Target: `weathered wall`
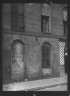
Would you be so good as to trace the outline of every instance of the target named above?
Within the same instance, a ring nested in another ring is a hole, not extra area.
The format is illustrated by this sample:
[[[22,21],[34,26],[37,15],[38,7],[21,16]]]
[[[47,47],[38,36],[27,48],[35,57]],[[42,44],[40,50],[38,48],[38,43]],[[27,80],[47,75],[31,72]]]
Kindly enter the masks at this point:
[[[63,35],[63,8],[61,4],[55,4],[53,5],[52,3],[51,10],[52,8],[51,13],[51,24],[52,30],[52,34],[61,35]]]
[[[60,59],[59,55],[60,57],[59,53],[59,49],[60,51],[59,46],[59,40],[57,39],[49,38],[45,38],[39,37],[39,41],[41,44],[41,46],[43,42],[49,42],[51,46],[51,75],[52,77],[56,77],[60,76],[60,66],[59,68],[60,64]]]
[[[43,7],[45,6],[42,7],[41,4],[34,4],[34,3],[30,5],[26,3],[24,5],[24,17],[25,31],[28,32],[26,31],[31,32],[36,32],[40,33],[41,31],[41,15],[43,14],[44,15],[49,16],[49,28],[50,34],[51,32],[54,36],[54,34],[59,35],[63,35],[63,8],[62,4],[52,4],[50,7],[48,6]],[[3,28],[8,28],[6,29],[11,30],[11,9],[10,4],[6,4],[4,5],[3,6],[3,10],[4,8],[3,13]]]
[[[26,3],[24,5],[24,19],[25,27],[25,31],[37,32],[41,32],[41,4],[34,4],[34,3],[31,5],[30,5]],[[2,12],[3,16],[3,25],[2,23],[3,27],[4,28],[8,28],[6,29],[11,30],[11,6],[8,2],[8,4],[4,4],[3,7],[3,14]],[[21,8],[21,10],[22,10],[22,9]],[[9,32],[10,32],[10,31],[9,30]]]
[[[12,34],[3,34],[3,77],[6,83],[11,81],[11,65],[10,67],[11,63],[11,45],[14,40],[18,39],[22,40],[23,44],[24,42],[25,48],[25,57],[24,61],[25,65],[25,75],[22,77],[24,78],[23,81],[26,77],[28,80],[32,80],[35,79],[33,80],[40,78],[38,79],[42,78],[42,67],[41,63],[42,65],[41,54],[41,49],[42,43],[46,42],[45,41],[50,43],[51,45],[51,76],[53,77],[58,76],[60,75],[59,62],[59,41],[58,39],[50,38],[46,38],[38,37],[38,41],[36,41],[36,37],[27,36]],[[41,31],[41,14],[45,14],[40,12],[42,11],[41,8],[41,4],[35,4],[33,3],[32,5],[26,4],[24,6],[24,15],[25,31],[28,32],[36,32],[40,33]],[[47,10],[46,14],[47,16],[47,12],[50,12],[48,14],[50,17],[50,22],[51,22],[50,26],[51,30],[50,30],[52,34],[61,35],[63,35],[63,23],[62,19],[63,21],[62,10],[62,6],[60,5],[52,5],[50,10],[50,8],[49,7],[49,11],[46,9]],[[2,26],[3,24],[3,29],[5,28],[10,31],[7,32],[10,32],[11,28],[11,11],[10,4],[5,4],[7,5],[3,6],[3,21]],[[19,70],[19,67],[18,68]]]
[[[52,60],[52,77],[56,77],[60,76],[60,54],[59,41],[58,39],[54,39],[52,42],[53,46],[52,47],[52,55],[53,53]]]
[[[11,65],[10,67],[11,63],[11,55],[10,42],[10,38],[8,38],[6,39],[3,35],[2,42],[2,60],[3,74],[3,83],[9,83],[11,80]]]
[[[2,12],[2,28],[7,28],[5,29],[11,30],[11,8],[9,3],[5,3],[7,4],[3,4],[2,9],[3,7]],[[10,31],[9,30],[9,32],[10,32]]]
[[[34,3],[30,5],[29,4],[25,4],[24,7],[24,11],[25,25],[25,30],[28,31],[37,32],[41,32],[41,4],[34,4]]]
[[[27,36],[29,37],[18,35],[13,35],[11,36],[10,34],[6,34],[3,36],[4,40],[3,38],[4,45],[3,43],[4,46],[2,47],[6,48],[6,47],[8,48],[4,51],[7,51],[9,48],[10,52],[9,53],[11,52],[11,48],[10,50],[11,46],[12,42],[17,39],[22,40],[25,45],[25,61],[24,59],[25,67],[25,72],[26,70],[25,76],[27,76],[22,78],[25,78],[30,79],[31,78],[32,79],[41,78],[42,75],[41,70],[41,58],[40,54],[41,56],[40,51],[40,47],[35,40],[36,40],[35,37],[31,37]],[[4,61],[3,65],[6,65],[4,66],[9,65],[11,66],[11,65],[10,61],[11,63],[10,59],[9,61],[10,53],[9,56],[7,54],[3,56],[6,58],[7,56],[8,59],[7,59],[9,63],[5,62]],[[21,68],[19,67],[21,66],[18,67],[16,64],[17,69]],[[7,74],[3,73],[5,77],[5,75]],[[5,67],[2,68],[5,69]],[[17,74],[16,77],[17,79]],[[18,72],[18,70],[16,71]]]
[[[57,76],[59,76],[59,44],[57,39],[52,39],[39,37],[38,40],[39,41],[36,41],[36,37],[26,36],[16,35],[4,34],[3,41],[4,39],[4,48],[6,48],[5,53],[9,48],[10,52],[9,50],[9,55],[7,55],[7,54],[3,56],[7,57],[7,59],[9,63],[5,62],[4,61],[3,66],[5,65],[6,67],[6,65],[10,66],[11,64],[10,58],[11,60],[10,56],[11,48],[10,50],[12,42],[17,39],[21,40],[25,45],[25,57],[24,61],[25,65],[25,77],[22,78],[27,78],[29,80],[38,79],[42,78],[42,64],[41,53],[41,49],[42,43],[47,42],[49,42],[51,45],[51,73],[50,75],[54,77]],[[20,65],[18,68],[19,70]],[[5,76],[5,73],[4,74]]]

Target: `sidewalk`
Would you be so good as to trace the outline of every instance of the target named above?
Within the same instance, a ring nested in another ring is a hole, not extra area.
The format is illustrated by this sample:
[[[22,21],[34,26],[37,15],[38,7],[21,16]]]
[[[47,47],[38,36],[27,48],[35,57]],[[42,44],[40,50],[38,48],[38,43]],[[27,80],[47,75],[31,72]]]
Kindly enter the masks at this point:
[[[67,91],[67,85],[60,85],[62,86],[50,87],[52,88],[47,88],[36,90],[37,91]]]
[[[27,91],[32,90],[30,91],[35,90],[43,88],[46,88],[50,86],[57,85],[58,86],[60,84],[67,84],[67,76],[65,76],[63,77],[54,78],[48,79],[44,79],[32,81],[23,82],[17,83],[13,83],[5,85],[3,85],[3,91],[25,91],[26,90]]]

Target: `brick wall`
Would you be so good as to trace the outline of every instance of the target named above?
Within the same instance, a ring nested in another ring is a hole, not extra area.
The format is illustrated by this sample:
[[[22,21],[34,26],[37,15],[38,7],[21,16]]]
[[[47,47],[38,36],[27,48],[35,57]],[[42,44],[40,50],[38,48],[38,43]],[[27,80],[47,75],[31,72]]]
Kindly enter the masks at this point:
[[[51,21],[52,27],[51,25],[52,29],[52,34],[61,35],[63,35],[63,6],[62,8],[61,4],[55,4],[51,6],[52,10],[51,9],[52,13],[51,16],[52,14],[51,18],[52,16],[51,20],[53,21]]]
[[[10,50],[12,42],[17,39],[22,40],[22,41],[25,45],[25,57],[24,61],[25,65],[25,71],[27,71],[23,74],[25,74],[23,78],[27,78],[29,80],[38,79],[42,78],[42,66],[41,51],[41,47],[44,41],[45,42],[49,42],[51,45],[51,73],[52,71],[51,76],[56,77],[54,76],[59,76],[59,44],[57,39],[52,39],[39,37],[37,42],[35,37],[28,36],[14,35],[11,36],[11,34],[4,34],[4,41],[3,45],[4,45],[3,47],[5,48],[5,52],[9,49],[10,51],[8,51],[9,55],[7,54],[4,55],[3,57],[5,58],[2,60],[5,61],[5,62],[3,62],[3,65],[4,67],[5,64],[4,71],[6,67],[7,66],[11,66],[11,65],[10,61],[11,62],[9,58],[11,57],[10,55],[11,49]],[[6,74],[7,73],[3,73],[5,77]],[[6,61],[5,60],[6,56],[7,57]],[[8,60],[9,63],[7,63]],[[17,68],[17,65],[16,66]]]
[[[60,50],[59,47],[59,40],[58,39],[48,38],[44,38],[40,37],[39,40],[39,41],[42,47],[43,42],[49,42],[51,46],[51,68],[52,74],[51,75],[52,77],[56,77],[60,76],[60,66],[59,68],[60,64],[60,60],[59,62],[60,58],[59,55],[60,57],[59,50]]]
[[[59,58],[59,41],[58,39],[50,38],[38,37],[38,41],[36,41],[36,37],[28,36],[19,35],[13,34],[3,34],[3,77],[6,83],[11,81],[11,45],[14,40],[18,39],[22,40],[25,45],[25,57],[24,61],[25,65],[25,71],[27,72],[23,73],[27,75],[24,75],[24,78],[27,78],[29,80],[38,79],[42,78],[42,68],[41,51],[41,47],[43,43],[44,41],[45,43],[45,41],[50,43],[51,45],[51,76],[54,77],[59,76],[60,74],[59,63],[60,65]],[[24,14],[25,30],[27,32],[36,32],[40,33],[41,31],[41,4],[34,4],[30,5],[26,3],[25,5],[24,3]],[[50,8],[49,11],[48,15],[53,18],[50,19],[51,23],[51,33],[54,34],[59,35],[63,35],[63,26],[62,19],[63,21],[62,14],[62,7],[59,3],[56,7],[56,5],[52,5],[51,7],[52,11],[51,9],[52,15],[50,12]],[[8,32],[10,32],[11,28],[11,11],[10,4],[5,4],[5,6],[3,6],[3,21],[2,26],[3,24],[3,29],[5,29],[5,28],[9,30]],[[48,12],[47,10],[46,14],[47,16],[47,12]],[[20,33],[19,31],[18,33]]]
[[[34,4],[34,3],[31,5],[30,5],[26,3],[24,5],[24,19],[25,27],[25,31],[37,32],[41,32],[41,4]],[[4,4],[3,7],[3,14],[2,12],[3,16],[3,25],[2,23],[3,27],[4,28],[5,28],[9,30],[10,33],[11,27],[11,5],[9,4]]]
[[[25,30],[28,31],[37,32],[41,32],[41,4],[33,4],[35,3],[31,4],[33,5],[25,4],[24,9],[24,11],[25,15],[24,13],[25,18],[24,16],[25,20]]]
[[[4,36],[2,36],[3,38],[2,38],[2,67],[3,67],[3,83],[9,83],[11,81],[11,66],[10,66],[11,65],[11,61],[10,60],[11,60],[11,49],[10,46],[12,46],[10,45],[11,43],[10,43],[10,38],[8,38],[7,35],[6,38]],[[7,39],[6,38],[7,38]]]
[[[2,9],[3,7],[2,12],[2,24],[3,30],[5,28],[9,30],[12,28],[11,27],[11,8],[9,3],[5,3],[7,4],[3,4]],[[11,31],[9,31],[9,32],[10,32]]]
[[[46,15],[47,16],[48,14],[49,18],[49,27],[50,25],[49,29],[51,30],[49,30],[54,36],[54,34],[57,35],[63,35],[63,6],[60,4],[54,4],[49,7],[49,6],[44,7],[44,5],[42,8],[41,4],[34,4],[34,3],[30,5],[27,3],[25,3],[24,6],[24,16],[25,30],[27,32],[34,32],[38,33],[36,32],[40,33],[41,31],[41,15]],[[10,4],[4,4],[3,7],[4,11],[3,9],[3,28],[5,28],[9,30],[10,33],[11,25],[11,9]]]

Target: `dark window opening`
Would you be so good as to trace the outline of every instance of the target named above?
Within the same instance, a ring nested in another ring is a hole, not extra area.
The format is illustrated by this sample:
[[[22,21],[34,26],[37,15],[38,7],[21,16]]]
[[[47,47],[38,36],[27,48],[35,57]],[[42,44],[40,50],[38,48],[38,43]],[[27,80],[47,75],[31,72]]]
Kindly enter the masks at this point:
[[[41,31],[44,33],[49,33],[49,16],[43,16],[42,14],[41,19]]]
[[[11,30],[14,31],[23,31],[24,29],[24,9],[23,6],[24,8],[23,4],[19,3],[20,4],[16,3],[12,3],[11,6]]]
[[[50,68],[50,44],[48,42],[44,42],[42,46],[42,68]]]

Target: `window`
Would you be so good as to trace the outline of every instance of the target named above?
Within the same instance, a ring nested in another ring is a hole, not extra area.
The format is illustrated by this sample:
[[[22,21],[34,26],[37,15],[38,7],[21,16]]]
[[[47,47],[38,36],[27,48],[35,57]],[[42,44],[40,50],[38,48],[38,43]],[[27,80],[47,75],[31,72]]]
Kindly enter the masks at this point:
[[[21,4],[22,3],[17,4],[19,3],[12,3],[11,6],[11,30],[14,31],[23,31],[24,29],[24,11],[23,8],[24,10],[23,6],[24,8],[23,3]]]
[[[41,31],[44,33],[49,33],[49,16],[43,16],[42,14],[41,19],[41,29],[42,27]]]
[[[13,41],[11,48],[12,52],[11,53],[11,71],[12,77],[12,81],[23,81],[25,78],[25,74],[24,76],[25,71],[24,64],[24,50],[25,52],[24,43],[20,40],[17,40]]]
[[[50,54],[51,56],[50,51],[51,51],[50,48],[50,44],[48,42],[44,42],[42,46],[42,68],[50,68]]]

